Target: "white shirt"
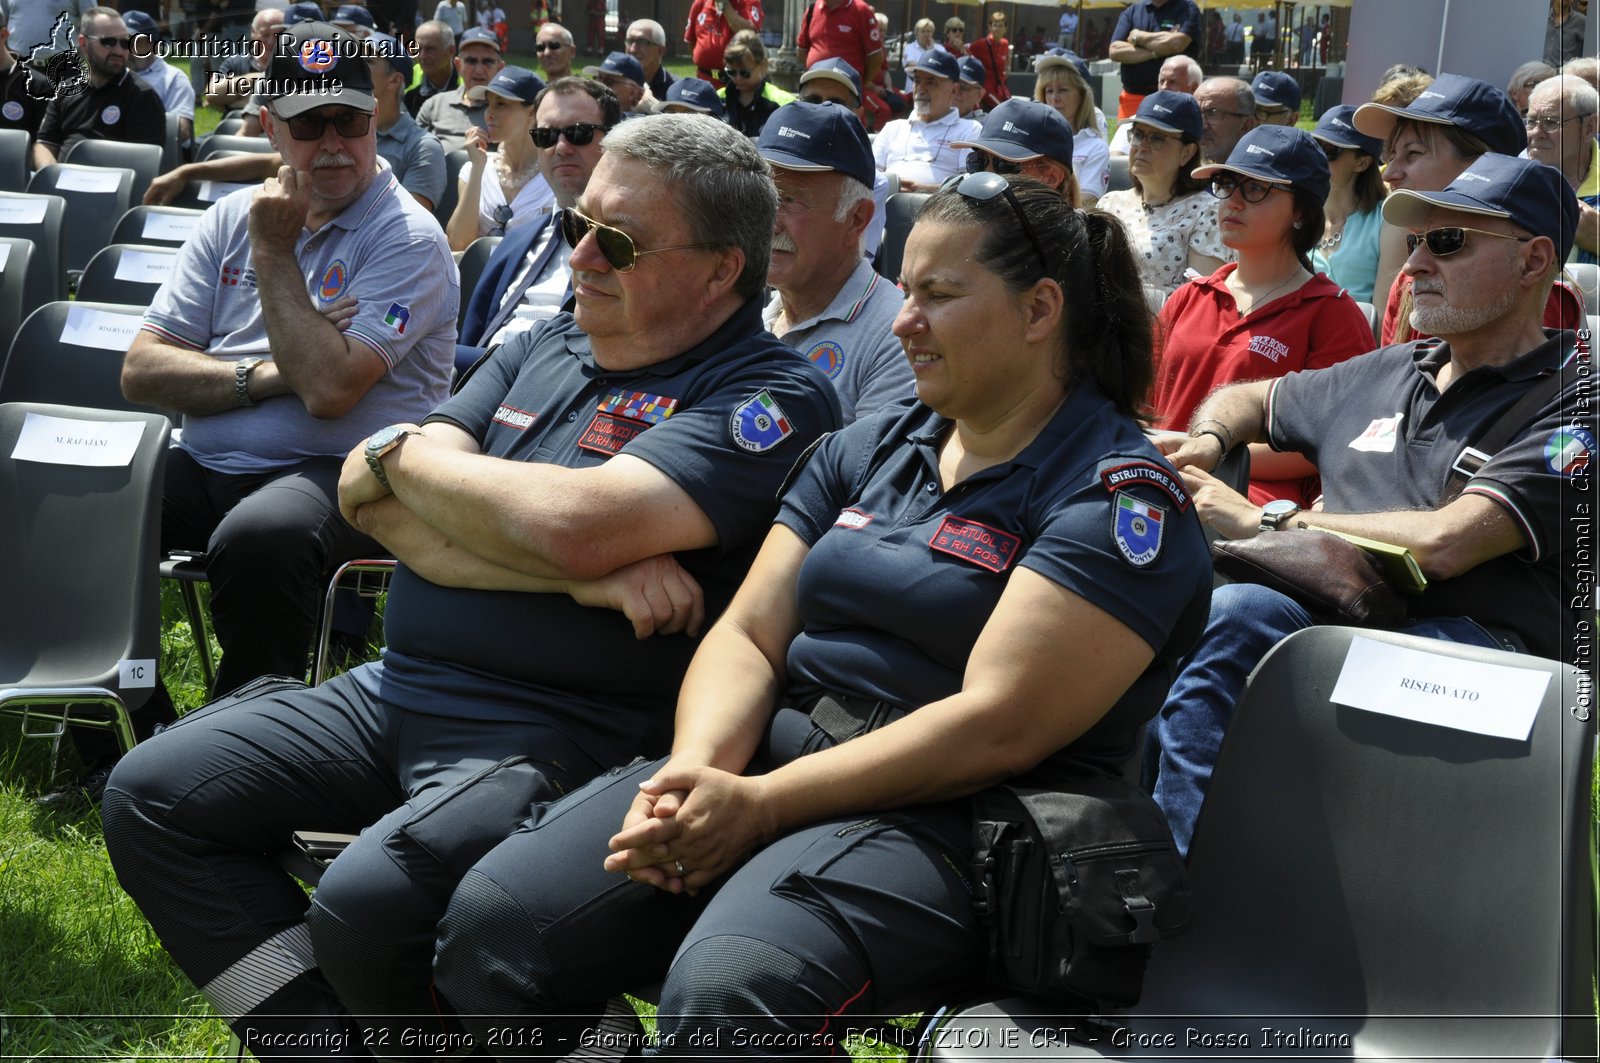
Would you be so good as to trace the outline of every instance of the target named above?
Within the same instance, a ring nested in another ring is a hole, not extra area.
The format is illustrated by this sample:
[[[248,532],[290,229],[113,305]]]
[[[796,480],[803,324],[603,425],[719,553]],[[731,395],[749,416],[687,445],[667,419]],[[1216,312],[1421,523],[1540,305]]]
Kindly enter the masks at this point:
[[[499,171],[493,162],[495,153],[489,153],[485,174],[480,184],[479,215],[479,235],[494,235],[496,229],[503,229],[502,233],[531,224],[544,224],[554,207],[555,197],[543,174],[537,174],[522,187],[510,203],[512,214],[503,223],[496,218],[496,211],[506,206],[507,200],[499,179]],[[458,178],[461,190],[467,189],[472,173],[472,163],[468,162],[463,166]]]
[[[525,258],[525,264],[507,287],[507,297],[521,287],[533,263],[539,262],[552,238],[560,243],[545,261],[538,277],[528,286],[507,322],[484,342],[486,347],[501,344],[515,334],[529,330],[559,313],[570,286],[570,272],[569,261],[571,249],[560,236],[555,224],[547,224],[541,236],[534,242]]]
[[[185,73],[165,62],[163,58],[157,56],[145,71],[135,71],[135,75],[147,83],[160,97],[167,113],[175,113],[181,118],[193,119],[195,112],[195,89]]]
[[[896,174],[900,179],[930,185],[937,185],[951,177],[964,172],[965,160],[970,149],[950,147],[952,141],[972,141],[981,137],[981,124],[973,120],[961,118],[953,106],[942,118],[929,122],[901,119],[888,123],[874,141],[875,166],[881,171]]]

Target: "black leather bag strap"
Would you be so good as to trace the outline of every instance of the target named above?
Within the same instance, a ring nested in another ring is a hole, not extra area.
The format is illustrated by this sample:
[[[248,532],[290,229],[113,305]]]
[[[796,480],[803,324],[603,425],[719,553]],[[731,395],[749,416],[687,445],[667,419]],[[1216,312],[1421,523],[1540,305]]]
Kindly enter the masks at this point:
[[[1570,364],[1540,379],[1515,403],[1483,432],[1473,444],[1465,447],[1452,464],[1450,477],[1446,483],[1443,502],[1451,501],[1462,491],[1472,476],[1516,435],[1527,426],[1538,410],[1554,398],[1573,377]]]

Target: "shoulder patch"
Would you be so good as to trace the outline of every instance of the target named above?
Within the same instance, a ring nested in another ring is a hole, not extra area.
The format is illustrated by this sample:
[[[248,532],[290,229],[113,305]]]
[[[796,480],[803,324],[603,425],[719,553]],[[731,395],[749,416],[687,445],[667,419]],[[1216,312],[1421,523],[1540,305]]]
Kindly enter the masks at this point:
[[[1547,441],[1544,452],[1546,462],[1551,472],[1571,479],[1587,472],[1597,441],[1587,428],[1577,425],[1570,425],[1554,431]]]
[[[1180,513],[1186,511],[1190,504],[1190,498],[1180,476],[1167,466],[1149,461],[1131,461],[1101,469],[1100,476],[1103,484],[1108,491],[1114,493],[1123,488],[1139,483],[1145,483],[1160,489],[1172,499]]]
[[[1144,501],[1124,491],[1116,491],[1113,496],[1111,536],[1116,546],[1128,562],[1136,567],[1145,567],[1159,556],[1163,542],[1166,512],[1164,507]]]
[[[762,389],[736,409],[731,417],[730,429],[733,440],[741,448],[754,453],[766,452],[780,444],[794,432],[794,428],[768,390]]]

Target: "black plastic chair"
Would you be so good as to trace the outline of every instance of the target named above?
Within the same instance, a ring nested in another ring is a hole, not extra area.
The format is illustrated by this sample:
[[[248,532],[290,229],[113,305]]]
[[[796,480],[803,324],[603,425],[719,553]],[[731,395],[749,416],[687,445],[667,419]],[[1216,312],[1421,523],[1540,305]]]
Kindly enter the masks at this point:
[[[131,202],[141,202],[152,180],[161,172],[162,148],[156,145],[108,140],[81,140],[67,149],[61,159],[62,163],[101,167],[125,168],[134,172],[134,178],[131,190]]]
[[[445,153],[446,173],[445,190],[439,202],[435,205],[433,213],[442,226],[447,224],[459,200],[459,175],[468,160],[468,154],[463,148]]]
[[[1109,170],[1107,191],[1131,190],[1133,186],[1129,166],[1129,157],[1124,155],[1112,155],[1109,159]]]
[[[463,253],[457,263],[460,277],[460,306],[458,312],[458,333],[463,323],[472,293],[489,259],[503,238],[492,236],[484,236],[473,241]]]
[[[59,739],[69,724],[111,730],[124,752],[135,743],[128,712],[142,706],[153,692],[159,651],[159,600],[156,559],[160,530],[161,488],[171,426],[157,415],[53,405],[0,404],[0,586],[4,586],[9,607],[0,611],[0,715],[22,719],[24,735]],[[116,422],[140,424],[140,438],[129,463],[117,466],[54,464],[12,457],[29,414],[100,424]]]
[[[143,313],[143,307],[103,303],[58,301],[45,304],[29,315],[16,335],[0,373],[0,402],[31,402],[90,406],[104,409],[165,414],[160,410],[131,403],[122,394],[120,382],[122,362]]]
[[[38,303],[65,298],[67,293],[66,275],[61,254],[64,210],[67,201],[62,196],[0,192],[0,236],[32,240],[41,285],[36,292]]]
[[[170,112],[166,116],[162,147],[160,173],[170,172],[183,162],[183,151],[180,136],[180,116],[175,112]]]
[[[108,243],[116,222],[132,205],[133,171],[129,169],[92,166],[78,166],[59,163],[43,167],[33,175],[28,187],[29,193],[54,195],[62,198],[70,211],[71,223],[62,228],[63,267],[68,274],[81,272],[93,254]],[[93,182],[96,187],[73,187]]]
[[[17,129],[0,129],[0,191],[15,192],[25,192],[30,171],[29,154],[31,139],[25,130]]]
[[[0,335],[14,336],[27,316],[38,306],[48,286],[47,281],[40,266],[40,258],[32,241],[16,237],[0,236],[0,254],[3,258],[0,268]]]
[[[928,193],[896,193],[887,199],[885,207],[885,229],[875,267],[880,274],[892,281],[898,281],[903,257],[904,247],[918,212],[928,197]]]
[[[169,206],[146,206],[141,204],[131,207],[118,221],[112,233],[111,243],[154,245],[180,247],[190,239],[204,210]]]
[[[148,307],[163,284],[170,278],[176,262],[177,249],[169,246],[114,243],[103,248],[90,260],[79,283],[76,294],[77,300]]]
[[[1159,946],[1151,962],[1143,998],[1131,1014],[1108,1017],[1123,1033],[1064,1018],[1047,1004],[1013,997],[940,1019],[921,1059],[1153,1058],[1272,1058],[1593,1059],[1597,1048],[1593,985],[1596,949],[1595,908],[1590,862],[1592,761],[1595,737],[1590,680],[1575,667],[1548,660],[1373,630],[1318,626],[1287,637],[1253,671],[1225,740],[1189,856],[1194,920],[1188,934]],[[1520,742],[1334,704],[1329,698],[1354,640],[1365,638],[1457,662],[1519,668],[1549,679],[1529,739]]]

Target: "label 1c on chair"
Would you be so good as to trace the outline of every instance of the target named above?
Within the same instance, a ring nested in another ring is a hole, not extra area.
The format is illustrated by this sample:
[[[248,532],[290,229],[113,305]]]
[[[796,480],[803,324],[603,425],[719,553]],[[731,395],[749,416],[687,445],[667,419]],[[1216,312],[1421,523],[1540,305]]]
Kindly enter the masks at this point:
[[[156,673],[156,661],[153,659],[119,660],[119,688],[126,689],[150,688],[155,685]]]

